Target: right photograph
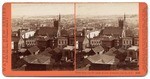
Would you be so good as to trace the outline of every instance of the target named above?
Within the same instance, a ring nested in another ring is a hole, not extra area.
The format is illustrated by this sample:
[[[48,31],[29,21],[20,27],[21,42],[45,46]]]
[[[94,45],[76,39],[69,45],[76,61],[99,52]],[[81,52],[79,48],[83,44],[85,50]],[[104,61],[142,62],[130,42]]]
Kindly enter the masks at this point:
[[[139,70],[139,19],[139,4],[137,3],[76,3],[76,42],[75,40],[76,46],[76,70],[82,71],[85,70],[89,71],[102,70]]]

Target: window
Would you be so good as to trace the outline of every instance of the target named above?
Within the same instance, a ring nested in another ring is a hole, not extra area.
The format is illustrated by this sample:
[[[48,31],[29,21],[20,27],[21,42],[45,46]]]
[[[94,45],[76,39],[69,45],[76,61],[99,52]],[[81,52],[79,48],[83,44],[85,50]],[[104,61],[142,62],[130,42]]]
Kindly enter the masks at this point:
[[[65,39],[65,44],[67,44],[67,41]]]
[[[59,45],[61,43],[59,39]]]
[[[132,41],[130,41],[130,44],[132,44]]]
[[[126,43],[125,39],[124,41],[124,45]]]
[[[128,45],[128,40],[126,41],[127,43]]]
[[[63,39],[62,41],[62,45],[64,43]]]

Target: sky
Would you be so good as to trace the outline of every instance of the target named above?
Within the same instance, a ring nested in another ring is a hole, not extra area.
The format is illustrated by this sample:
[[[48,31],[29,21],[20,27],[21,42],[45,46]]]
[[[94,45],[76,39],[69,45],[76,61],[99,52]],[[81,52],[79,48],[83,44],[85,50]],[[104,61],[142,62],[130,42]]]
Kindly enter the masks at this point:
[[[26,4],[28,3],[17,4],[13,3],[15,4],[12,4],[12,17],[19,16],[35,16],[52,15],[58,15],[60,13],[61,15],[74,14],[74,4],[72,3],[56,3],[58,4],[54,3],[39,3],[33,4],[35,3]],[[124,13],[127,14],[137,14],[139,13],[138,8],[139,10],[139,4],[137,3],[76,3],[76,14],[79,15],[123,15]]]
[[[25,4],[12,4],[12,9],[11,7],[12,11],[12,17],[21,16],[36,16],[51,15],[58,15],[59,13],[63,15],[72,14],[74,14],[74,5],[70,3],[71,4],[60,4],[56,3],[58,4],[51,3],[47,4],[49,3],[43,3],[35,4],[29,3],[31,4],[27,3],[29,4],[25,3],[27,4],[23,3]]]
[[[77,6],[77,15],[123,15],[124,13],[127,14],[137,14],[139,13],[139,9],[138,11],[139,7],[139,4],[137,3],[89,3],[91,4],[87,3],[80,3],[79,5],[79,3],[75,6]]]

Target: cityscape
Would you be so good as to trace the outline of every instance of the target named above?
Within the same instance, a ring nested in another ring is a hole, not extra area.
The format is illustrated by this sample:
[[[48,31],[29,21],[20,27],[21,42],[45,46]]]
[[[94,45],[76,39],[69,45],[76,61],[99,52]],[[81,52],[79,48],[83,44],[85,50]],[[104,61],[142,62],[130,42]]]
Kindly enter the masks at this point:
[[[131,3],[127,5],[135,7],[133,8],[124,7],[128,4],[124,3],[116,6],[116,3],[102,3],[96,4],[92,3],[90,4],[86,3],[82,4],[76,4],[77,14],[76,12],[74,16],[74,4],[69,4],[56,4],[58,5],[50,4],[26,4],[24,5],[14,4],[13,11],[14,11],[12,19],[12,43],[11,41],[12,47],[12,70],[23,71],[46,71],[67,70],[71,71],[76,70],[90,70],[88,71],[95,70],[138,70],[139,68],[138,62],[139,58],[139,40],[138,29],[139,31],[138,24],[138,11],[130,12],[129,9],[134,10],[138,9],[137,3]],[[107,9],[112,6],[116,9],[116,11],[107,13]],[[35,9],[36,12],[35,7],[44,12],[41,14],[43,12],[35,13],[29,10]],[[22,16],[19,12],[14,12],[18,10],[23,10]],[[96,6],[99,11],[95,10]],[[45,6],[40,8],[39,6]]]

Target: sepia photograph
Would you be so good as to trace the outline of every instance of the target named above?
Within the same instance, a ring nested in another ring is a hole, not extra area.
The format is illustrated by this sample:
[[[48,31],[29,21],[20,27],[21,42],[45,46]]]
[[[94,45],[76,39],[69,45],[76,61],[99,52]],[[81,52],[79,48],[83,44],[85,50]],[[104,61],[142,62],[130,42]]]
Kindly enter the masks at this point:
[[[72,3],[23,3],[20,4],[12,4],[11,10],[12,8],[11,16],[13,17],[11,18],[12,24],[11,29],[12,27],[11,33],[12,31],[11,38],[11,49],[12,50],[11,57],[11,67],[13,71],[64,71],[70,71],[74,70],[74,19],[74,4]]]
[[[76,26],[77,30],[76,35],[76,69],[81,71],[86,70],[92,71],[99,70],[139,70],[139,34],[139,5],[138,3],[77,3],[76,6]]]
[[[139,3],[74,3],[47,3],[31,4],[33,3],[28,4],[22,3],[24,4],[12,4],[12,19],[11,17],[12,24],[11,45],[12,51],[11,55],[12,57],[12,61],[11,65],[13,71],[48,71],[75,70],[135,70],[139,69],[139,21]]]

